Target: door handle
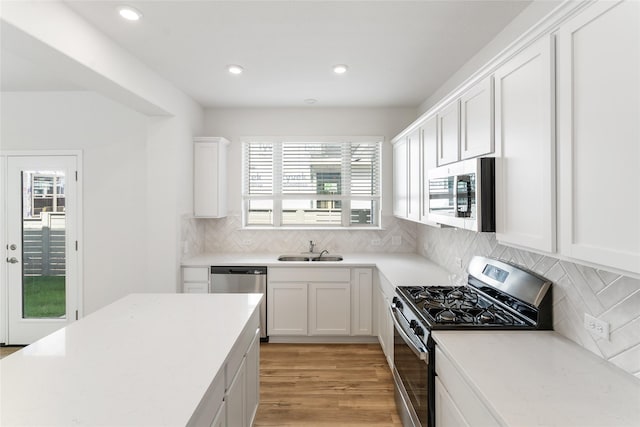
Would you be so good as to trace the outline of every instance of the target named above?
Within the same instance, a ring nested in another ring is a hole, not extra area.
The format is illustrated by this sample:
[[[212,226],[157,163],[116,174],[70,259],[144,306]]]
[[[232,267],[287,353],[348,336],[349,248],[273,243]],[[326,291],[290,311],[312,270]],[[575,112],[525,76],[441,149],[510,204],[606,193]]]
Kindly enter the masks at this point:
[[[19,262],[19,260],[15,257],[11,257],[6,259],[8,263],[15,264]]]

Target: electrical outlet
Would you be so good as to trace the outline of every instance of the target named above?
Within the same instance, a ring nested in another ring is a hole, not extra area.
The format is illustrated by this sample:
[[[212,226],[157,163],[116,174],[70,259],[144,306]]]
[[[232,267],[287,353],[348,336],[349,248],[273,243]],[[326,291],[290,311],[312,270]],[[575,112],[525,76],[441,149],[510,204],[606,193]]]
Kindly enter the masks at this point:
[[[391,242],[393,246],[400,246],[402,243],[402,237],[398,235],[394,236],[392,236]]]
[[[381,244],[381,240],[378,238],[374,239],[372,239],[370,243],[371,243],[372,246],[380,246]]]
[[[252,241],[251,239],[243,239],[242,242],[242,246],[251,246],[253,242]]]
[[[462,259],[459,257],[455,257],[454,260],[455,266],[459,268],[462,268]]]
[[[609,323],[598,319],[586,313],[585,312],[584,319],[584,328],[594,335],[609,340],[609,331],[610,327]]]

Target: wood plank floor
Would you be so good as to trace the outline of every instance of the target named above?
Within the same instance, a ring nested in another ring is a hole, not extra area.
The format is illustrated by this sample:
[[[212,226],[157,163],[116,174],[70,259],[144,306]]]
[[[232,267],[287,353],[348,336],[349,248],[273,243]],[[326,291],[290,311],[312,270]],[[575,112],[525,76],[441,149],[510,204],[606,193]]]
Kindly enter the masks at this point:
[[[394,400],[393,379],[382,351],[378,344],[286,344],[262,343],[260,351],[260,404],[254,426],[295,426],[300,427],[323,426],[376,426],[401,427]]]

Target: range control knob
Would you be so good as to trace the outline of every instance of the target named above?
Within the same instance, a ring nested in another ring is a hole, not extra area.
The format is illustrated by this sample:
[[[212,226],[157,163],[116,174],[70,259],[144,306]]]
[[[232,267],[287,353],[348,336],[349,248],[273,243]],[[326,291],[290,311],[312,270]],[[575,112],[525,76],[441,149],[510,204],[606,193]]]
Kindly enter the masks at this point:
[[[401,310],[403,308],[403,304],[402,303],[398,297],[393,297],[392,302],[392,306],[396,308]]]
[[[410,325],[409,325],[411,329],[415,329],[418,325],[417,321],[415,319],[410,321]]]
[[[418,336],[420,336],[424,337],[424,329],[420,326],[416,326],[414,329],[414,333]]]

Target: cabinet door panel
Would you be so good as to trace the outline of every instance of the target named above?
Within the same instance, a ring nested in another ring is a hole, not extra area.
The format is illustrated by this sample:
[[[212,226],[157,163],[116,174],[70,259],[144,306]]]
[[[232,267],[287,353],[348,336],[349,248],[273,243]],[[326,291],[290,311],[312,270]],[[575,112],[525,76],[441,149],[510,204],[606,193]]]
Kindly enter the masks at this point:
[[[636,1],[596,3],[561,27],[558,36],[558,121],[560,164],[560,207],[562,214],[561,250],[565,255],[578,259],[640,273],[640,190],[638,174],[640,167],[640,4]],[[617,214],[613,220],[612,212]]]
[[[244,357],[232,382],[227,391],[226,402],[226,413],[227,427],[243,427],[247,426],[246,415],[246,395],[245,391],[246,361]]]
[[[281,283],[269,282],[267,293],[268,293],[268,312],[267,328],[270,335],[307,335],[307,283]]]
[[[260,343],[260,331],[257,330],[246,354],[246,415],[247,425],[249,426],[253,425],[259,402],[259,383]]]
[[[407,169],[408,153],[407,142],[404,140],[394,144],[393,149],[393,215],[402,218],[407,218],[408,212],[408,173]]]
[[[435,397],[436,407],[436,427],[470,427],[453,400],[438,378],[436,378],[435,381],[436,393]]]
[[[494,134],[493,105],[493,78],[491,76],[478,83],[464,94],[461,98],[461,158],[466,159],[480,156],[494,152],[494,142],[493,138]]]
[[[460,130],[460,102],[458,99],[445,107],[437,114],[438,126],[438,134],[437,157],[438,166],[454,162],[459,160]]]
[[[500,242],[547,252],[555,252],[555,144],[554,131],[553,40],[550,35],[530,46],[497,70],[495,74],[496,112],[496,150],[500,156],[496,163],[496,236]]]
[[[437,117],[434,116],[425,121],[421,128],[422,132],[421,149],[422,162],[421,179],[421,192],[422,196],[421,201],[421,222],[426,223],[430,223],[428,218],[429,212],[429,187],[428,172],[437,166]]]
[[[420,129],[418,129],[407,137],[408,149],[408,209],[407,218],[414,221],[420,221]]]
[[[310,294],[309,301],[309,329],[310,335],[350,335],[350,283],[309,283],[309,289]]]
[[[351,290],[351,331],[352,335],[372,335],[372,300],[373,296],[372,291],[372,270],[368,268],[357,268],[353,270],[353,276]]]

